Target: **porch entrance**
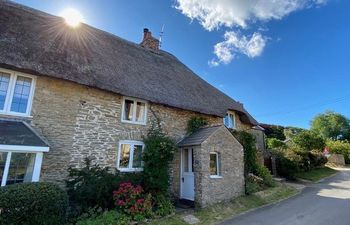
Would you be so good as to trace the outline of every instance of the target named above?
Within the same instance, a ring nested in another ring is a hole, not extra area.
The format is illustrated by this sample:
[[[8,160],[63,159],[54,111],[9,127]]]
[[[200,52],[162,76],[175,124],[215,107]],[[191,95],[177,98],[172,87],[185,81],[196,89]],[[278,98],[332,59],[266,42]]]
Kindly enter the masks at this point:
[[[193,161],[193,148],[183,148],[181,151],[181,178],[180,182],[181,186],[181,193],[180,195],[181,199],[185,199],[189,200],[194,201],[194,194],[195,196],[194,187],[194,182]]]

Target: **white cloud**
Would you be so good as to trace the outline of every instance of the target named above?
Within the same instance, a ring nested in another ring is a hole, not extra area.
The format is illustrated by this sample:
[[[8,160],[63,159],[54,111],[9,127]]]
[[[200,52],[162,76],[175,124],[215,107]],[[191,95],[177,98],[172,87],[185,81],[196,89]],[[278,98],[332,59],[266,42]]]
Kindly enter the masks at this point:
[[[251,24],[258,22],[265,22],[271,20],[278,20],[295,11],[314,6],[320,6],[325,4],[328,0],[177,0],[176,8],[183,14],[193,20],[197,20],[206,30],[211,31],[218,29],[221,27],[230,28],[231,31],[226,31],[223,42],[217,43],[214,47],[214,53],[218,59],[209,60],[209,66],[217,66],[221,63],[227,64],[235,57],[238,52],[246,55],[251,58],[261,55],[266,44],[267,38],[260,33],[269,28],[259,30],[250,35],[250,38],[244,35],[239,35],[238,32],[232,30],[246,29]]]
[[[176,8],[192,20],[197,19],[204,28],[210,31],[217,29],[221,26],[230,27],[237,27],[246,28],[250,22],[261,21],[266,21],[274,19],[280,19],[294,11],[314,5],[321,5],[325,4],[327,0],[177,0]]]
[[[261,55],[265,46],[267,41],[267,37],[265,37],[260,33],[256,32],[250,37],[244,35],[240,35],[239,33],[232,31],[227,31],[224,36],[225,41],[217,43],[214,47],[214,53],[216,57],[210,61],[209,60],[209,65],[214,67],[220,65],[220,63],[227,64],[231,62],[235,58],[237,53],[240,53],[246,55],[250,58],[253,58]]]

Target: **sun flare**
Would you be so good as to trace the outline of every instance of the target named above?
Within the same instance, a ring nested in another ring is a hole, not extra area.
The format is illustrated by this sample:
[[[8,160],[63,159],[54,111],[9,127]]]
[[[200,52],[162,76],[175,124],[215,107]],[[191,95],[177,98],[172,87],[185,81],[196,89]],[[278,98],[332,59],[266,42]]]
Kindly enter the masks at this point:
[[[72,27],[76,27],[80,25],[81,22],[83,22],[83,17],[81,13],[77,10],[72,8],[67,8],[59,15],[64,18],[66,23],[70,26]]]

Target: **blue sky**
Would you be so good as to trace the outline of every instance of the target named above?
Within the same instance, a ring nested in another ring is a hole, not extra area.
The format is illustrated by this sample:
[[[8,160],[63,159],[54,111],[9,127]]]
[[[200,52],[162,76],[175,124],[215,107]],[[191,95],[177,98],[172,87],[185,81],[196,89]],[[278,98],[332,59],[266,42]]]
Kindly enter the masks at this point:
[[[236,100],[244,103],[245,107],[259,122],[308,128],[310,120],[318,113],[328,110],[334,110],[350,118],[350,41],[350,0],[280,0],[280,5],[272,4],[272,0],[263,1],[259,0],[219,0],[215,1],[205,0],[175,0],[171,1],[159,0],[152,1],[146,0],[131,1],[127,0],[76,0],[72,1],[64,0],[57,1],[19,0],[20,3],[58,16],[65,8],[73,8],[80,11],[86,23],[136,43],[141,41],[143,28],[148,27],[157,38],[163,24],[165,25],[162,49],[172,53],[204,79]]]

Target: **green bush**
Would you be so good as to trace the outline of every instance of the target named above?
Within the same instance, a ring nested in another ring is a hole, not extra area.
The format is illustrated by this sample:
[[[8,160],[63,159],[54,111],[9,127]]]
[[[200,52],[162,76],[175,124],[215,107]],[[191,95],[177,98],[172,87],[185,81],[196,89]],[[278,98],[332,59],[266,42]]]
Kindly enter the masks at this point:
[[[66,182],[67,190],[69,197],[71,208],[70,217],[76,217],[92,208],[112,209],[114,207],[113,194],[113,190],[115,190],[121,182],[129,181],[133,183],[141,183],[142,179],[142,174],[138,173],[121,173],[117,171],[110,171],[109,167],[103,168],[97,165],[92,165],[90,160],[86,159],[84,168],[69,168],[69,174],[68,179]]]
[[[245,189],[245,193],[248,195],[250,195],[256,192],[260,191],[264,189],[262,181],[258,180],[251,176],[249,176],[246,178]]]
[[[267,148],[270,149],[283,149],[287,148],[287,147],[286,143],[276,138],[268,138],[266,139],[267,141]]]
[[[326,144],[329,149],[331,153],[340,154],[341,154],[344,156],[345,162],[346,164],[350,164],[350,143],[347,141],[339,141],[341,140],[336,141],[329,140]]]
[[[108,211],[104,212],[101,214],[93,215],[88,216],[90,217],[81,217],[76,224],[79,225],[129,225],[131,221],[129,217],[116,211],[112,210],[113,211]]]
[[[296,176],[296,175],[299,171],[299,167],[300,157],[299,157],[296,155],[291,156],[291,154],[290,154],[287,156],[286,156],[282,154],[278,154],[277,156],[276,154],[276,167],[278,175],[286,178],[290,180],[295,180]]]
[[[175,208],[172,202],[169,197],[161,194],[160,194],[153,197],[155,205],[154,207],[154,211],[155,215],[160,216],[160,217],[172,214],[175,212]]]
[[[326,145],[325,141],[321,136],[314,132],[310,131],[303,131],[293,137],[292,140],[295,145],[302,150],[307,151],[315,150],[322,151],[323,151]]]
[[[144,140],[145,146],[144,155],[143,153],[144,169],[143,173],[144,181],[144,187],[146,191],[154,195],[161,194],[168,195],[168,189],[170,185],[169,181],[170,179],[169,168],[174,156],[174,152],[178,149],[177,148],[175,141],[168,137],[162,130],[159,124],[152,123],[152,126]]]
[[[57,225],[65,223],[67,207],[68,207],[68,197],[65,191],[55,184],[47,183],[23,183],[21,184],[15,184],[3,187],[0,188],[0,207],[1,211],[0,216],[0,224],[6,225],[7,224],[12,225],[16,224],[37,225]]]
[[[256,175],[263,179],[263,184],[268,187],[274,187],[275,185],[275,183],[272,176],[270,172],[266,167],[262,165],[258,165]]]
[[[323,167],[328,161],[327,157],[326,157],[321,153],[317,151],[313,151],[315,150],[311,151],[310,150],[309,155],[310,163],[312,168],[316,168]]]
[[[191,134],[192,133],[193,133],[202,127],[207,125],[208,123],[207,119],[203,117],[193,117],[188,121],[187,128],[187,133]]]

